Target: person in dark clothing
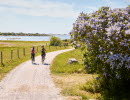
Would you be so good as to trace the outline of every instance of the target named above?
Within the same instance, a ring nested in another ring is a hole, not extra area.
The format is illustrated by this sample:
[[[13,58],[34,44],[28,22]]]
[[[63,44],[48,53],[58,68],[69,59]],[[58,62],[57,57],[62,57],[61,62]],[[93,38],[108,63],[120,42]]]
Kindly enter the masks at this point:
[[[42,57],[41,61],[42,59],[42,64],[44,64],[44,62],[46,54],[46,49],[44,48],[44,44],[42,47],[41,54],[41,59]]]
[[[35,50],[34,45],[31,50],[31,55],[32,65],[35,61]]]

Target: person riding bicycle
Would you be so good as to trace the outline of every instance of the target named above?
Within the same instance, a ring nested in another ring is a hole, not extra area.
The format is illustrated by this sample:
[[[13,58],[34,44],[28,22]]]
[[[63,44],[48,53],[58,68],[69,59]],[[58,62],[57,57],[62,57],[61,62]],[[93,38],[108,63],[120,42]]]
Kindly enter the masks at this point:
[[[31,53],[31,58],[33,64],[35,61],[35,51],[34,46],[32,46]]]
[[[43,64],[45,59],[46,53],[45,54],[46,49],[44,48],[44,44],[42,47],[41,54],[42,60],[42,64]]]

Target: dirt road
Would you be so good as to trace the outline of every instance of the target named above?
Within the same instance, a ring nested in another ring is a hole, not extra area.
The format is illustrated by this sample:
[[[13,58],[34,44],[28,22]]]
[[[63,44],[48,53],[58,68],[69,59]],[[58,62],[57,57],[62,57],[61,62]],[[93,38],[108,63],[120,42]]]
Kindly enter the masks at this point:
[[[0,86],[0,100],[64,100],[64,99],[60,94],[60,92],[58,88],[56,88],[54,84],[50,75],[50,70],[49,68],[51,63],[55,56],[59,54],[73,49],[65,49],[67,50],[62,50],[51,52],[46,54],[45,64],[43,65],[41,62],[41,56],[36,57],[36,64],[31,64],[31,61],[29,61],[25,62],[18,66],[8,74],[7,75],[2,81],[1,79]]]

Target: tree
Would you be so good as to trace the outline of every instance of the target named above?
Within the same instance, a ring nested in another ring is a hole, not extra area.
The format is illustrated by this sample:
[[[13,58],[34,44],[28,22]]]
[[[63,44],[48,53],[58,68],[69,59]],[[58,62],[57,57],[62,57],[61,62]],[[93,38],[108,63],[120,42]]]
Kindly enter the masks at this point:
[[[53,46],[61,46],[63,44],[61,39],[57,37],[53,36],[50,38],[50,45]]]

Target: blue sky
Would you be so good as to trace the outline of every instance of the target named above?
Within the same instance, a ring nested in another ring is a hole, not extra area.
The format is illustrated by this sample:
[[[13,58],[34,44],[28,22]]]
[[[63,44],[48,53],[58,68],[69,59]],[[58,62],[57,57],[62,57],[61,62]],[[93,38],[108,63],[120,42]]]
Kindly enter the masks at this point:
[[[123,8],[128,6],[129,4],[130,6],[130,0],[0,0],[0,32],[24,32],[29,33],[27,32],[33,33],[37,33],[35,32],[42,33],[48,33],[63,34],[67,34],[71,31],[72,27],[72,25],[75,21],[81,11],[82,12],[89,13],[97,10],[101,7],[104,6],[108,6],[112,8]]]

